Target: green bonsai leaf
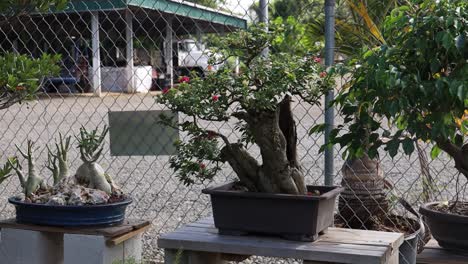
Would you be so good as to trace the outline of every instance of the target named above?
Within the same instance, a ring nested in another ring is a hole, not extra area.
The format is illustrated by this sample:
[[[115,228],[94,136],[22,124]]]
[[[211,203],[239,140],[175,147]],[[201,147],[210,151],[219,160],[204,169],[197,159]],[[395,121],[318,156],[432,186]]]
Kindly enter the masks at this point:
[[[221,168],[220,167],[221,160],[220,157],[220,153],[217,140],[213,134],[209,133],[207,134],[191,138],[187,143],[180,141],[176,142],[177,154],[170,159],[170,167],[174,170],[181,181],[186,185],[197,183],[202,183],[207,180],[211,180]]]

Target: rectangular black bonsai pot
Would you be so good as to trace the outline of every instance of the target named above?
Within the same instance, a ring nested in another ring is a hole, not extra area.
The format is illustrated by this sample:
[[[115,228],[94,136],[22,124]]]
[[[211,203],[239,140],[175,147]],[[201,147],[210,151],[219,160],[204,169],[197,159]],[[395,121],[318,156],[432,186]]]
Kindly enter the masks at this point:
[[[318,238],[318,234],[333,225],[334,217],[335,200],[343,188],[335,186],[307,186],[309,192],[319,191],[320,195],[313,196],[246,192],[232,190],[233,182],[219,187],[203,189],[203,193],[210,194],[211,198],[215,226],[219,229],[219,234],[234,235],[259,234],[281,236],[290,240],[309,241],[313,241]]]

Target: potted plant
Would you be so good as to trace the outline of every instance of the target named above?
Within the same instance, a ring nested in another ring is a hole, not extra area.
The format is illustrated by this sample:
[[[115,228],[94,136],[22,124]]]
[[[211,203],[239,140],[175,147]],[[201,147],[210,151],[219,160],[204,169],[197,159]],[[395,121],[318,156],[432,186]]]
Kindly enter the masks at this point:
[[[187,116],[186,121],[173,124],[168,118],[162,118],[164,123],[179,129],[187,134],[187,140],[176,142],[177,154],[170,159],[170,165],[176,172],[181,181],[188,185],[210,180],[221,170],[224,163],[229,164],[237,176],[238,180],[220,187],[204,189],[203,192],[211,195],[215,225],[221,233],[228,234],[261,233],[274,234],[297,240],[315,240],[318,234],[332,224],[335,199],[342,189],[337,187],[315,186],[306,186],[296,147],[297,142],[296,127],[292,109],[293,100],[302,100],[316,105],[323,94],[330,89],[332,81],[317,57],[286,54],[275,49],[284,39],[280,27],[265,33],[263,26],[253,26],[245,31],[237,31],[217,40],[218,47],[224,47],[217,51],[217,56],[212,63],[222,62],[232,57],[238,57],[241,62],[241,73],[237,75],[227,68],[223,68],[202,78],[185,79],[177,88],[165,89],[157,99],[171,110],[181,112]],[[231,122],[235,126],[234,131],[220,131],[210,122]],[[254,148],[249,149],[250,144],[256,147],[262,162],[257,159]],[[270,49],[270,56],[261,55],[266,48]]]
[[[332,133],[331,143],[338,144],[346,150],[344,154],[349,160],[376,159],[379,148],[383,147],[393,158],[401,146],[404,152],[409,155],[414,152],[416,140],[435,143],[431,153],[434,158],[442,151],[452,157],[460,174],[468,175],[468,146],[466,142],[468,127],[468,67],[467,63],[468,47],[465,42],[467,35],[467,7],[465,1],[437,1],[415,0],[394,10],[385,20],[384,33],[387,43],[377,48],[367,51],[353,74],[353,79],[349,88],[342,91],[335,101],[340,107],[345,123],[351,123],[348,127],[341,125]],[[468,217],[461,210],[466,203],[454,201],[449,203],[437,202],[423,205],[420,211],[424,216],[434,236],[441,246],[467,248],[468,242],[466,238],[468,230],[460,223],[467,223]]]
[[[49,186],[39,172],[34,156],[35,146],[34,142],[28,140],[27,147],[24,151],[17,147],[21,157],[27,160],[28,167],[27,174],[23,171],[23,167],[19,158],[15,157],[8,158],[7,162],[0,170],[0,183],[11,176],[12,172],[16,173],[23,191],[20,195],[10,198],[9,202],[16,206],[16,221],[22,223],[59,226],[99,226],[119,224],[124,220],[126,207],[132,200],[124,194],[111,178],[97,162],[103,150],[103,142],[108,130],[105,126],[102,132],[98,133],[97,129],[90,132],[84,128],[80,128],[80,135],[78,139],[81,156],[83,163],[77,170],[73,177],[69,175],[68,160],[67,153],[71,146],[71,137],[63,137],[60,133],[59,140],[55,144],[55,152],[47,145],[48,159],[46,166],[52,173],[53,185]]]

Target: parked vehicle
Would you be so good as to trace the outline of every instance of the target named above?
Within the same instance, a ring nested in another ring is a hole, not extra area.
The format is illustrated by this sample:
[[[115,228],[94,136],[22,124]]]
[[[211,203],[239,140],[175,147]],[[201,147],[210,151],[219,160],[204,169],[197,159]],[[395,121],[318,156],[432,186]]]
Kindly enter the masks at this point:
[[[209,59],[212,54],[210,50],[205,48],[204,45],[192,39],[184,39],[174,42],[174,49],[175,53],[174,60],[175,76],[177,80],[179,76],[187,76],[193,73],[203,77],[206,73],[219,70],[218,69],[223,65],[221,64],[214,65],[209,63]]]

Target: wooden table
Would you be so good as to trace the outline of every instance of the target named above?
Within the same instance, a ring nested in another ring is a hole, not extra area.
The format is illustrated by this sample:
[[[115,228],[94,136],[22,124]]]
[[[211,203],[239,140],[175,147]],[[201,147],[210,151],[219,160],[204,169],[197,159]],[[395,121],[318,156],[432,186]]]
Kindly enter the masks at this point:
[[[468,253],[449,251],[444,249],[439,246],[436,240],[432,239],[428,244],[427,243],[423,252],[417,256],[417,263],[420,264],[468,264]]]
[[[0,221],[1,234],[0,247],[0,263],[17,264],[107,264],[122,263],[129,259],[141,260],[142,249],[141,234],[150,227],[150,222],[142,220],[126,220],[123,224],[110,227],[97,227],[73,228],[33,225],[16,223],[15,219],[9,219]]]
[[[364,264],[378,264],[385,263],[394,264],[398,263],[399,246],[403,243],[403,234],[335,228],[331,228],[315,242],[303,242],[289,241],[274,237],[246,236],[232,236],[218,235],[218,231],[214,226],[212,218],[207,218],[187,225],[171,233],[161,236],[158,241],[158,246],[165,249],[165,264],[216,264],[223,263],[227,260],[232,261],[241,261],[253,255],[260,256],[303,259],[305,263],[341,263]]]

